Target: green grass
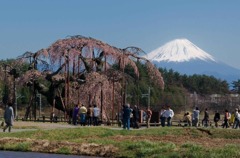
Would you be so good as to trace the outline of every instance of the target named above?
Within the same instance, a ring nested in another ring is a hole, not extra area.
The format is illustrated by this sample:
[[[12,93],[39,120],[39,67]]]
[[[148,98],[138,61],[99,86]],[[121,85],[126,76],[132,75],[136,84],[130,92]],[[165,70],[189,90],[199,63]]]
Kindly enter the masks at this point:
[[[17,143],[11,144],[13,143],[6,144],[3,146],[4,145],[0,145],[0,149],[2,150],[6,150],[21,151],[29,151],[31,144],[32,143],[24,142],[22,143]]]
[[[127,149],[126,150],[131,152],[127,154],[130,155],[133,157],[157,157],[161,155],[165,155],[171,153],[176,147],[176,145],[172,143],[158,143],[147,141],[140,141],[136,143],[132,143],[128,142],[127,146],[126,144]],[[128,155],[123,155],[126,156]],[[133,151],[135,152],[132,152]]]
[[[65,154],[66,155],[71,154],[71,149],[68,147],[60,147],[62,148],[58,149],[56,153],[59,154]]]
[[[223,139],[223,143],[226,138],[226,140],[233,139],[240,139],[240,130],[224,129],[209,129],[212,135],[207,134],[194,128],[182,128],[178,127],[162,128],[153,128],[138,130],[123,130],[113,129],[106,127],[96,127],[92,128],[81,128],[65,129],[43,130],[30,131],[11,133],[0,133],[0,139],[5,137],[22,138],[28,138],[38,140],[48,140],[51,142],[64,142],[66,141],[76,143],[93,143],[103,145],[112,145],[117,148],[117,150],[113,157],[121,157],[156,158],[160,157],[173,158],[185,157],[198,158],[211,157],[209,158],[228,157],[240,157],[240,150],[239,152],[240,144],[234,143],[225,145],[223,144],[222,147],[206,147],[191,141],[184,141],[180,143],[179,142],[161,141],[164,137],[171,136],[175,136],[179,137],[184,136],[188,136],[194,138],[208,137],[209,141],[216,139]],[[0,149],[3,150],[31,151],[32,143],[22,142],[23,143],[5,144],[0,144]],[[69,146],[66,146],[58,148],[55,152],[62,154],[71,154],[72,150]],[[152,137],[158,139],[147,139]]]

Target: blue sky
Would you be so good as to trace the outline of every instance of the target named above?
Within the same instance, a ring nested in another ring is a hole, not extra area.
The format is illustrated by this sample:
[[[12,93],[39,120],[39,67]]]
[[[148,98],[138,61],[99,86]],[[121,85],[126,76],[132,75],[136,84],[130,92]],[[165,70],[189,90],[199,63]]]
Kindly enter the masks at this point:
[[[117,0],[21,0],[0,0],[0,59],[14,58],[29,50],[33,52],[47,47],[57,40],[67,37],[69,35],[80,35],[89,36],[103,41],[117,47],[124,48],[128,46],[136,46],[142,48],[144,51],[149,52],[176,38],[186,38],[205,51],[212,55],[216,58],[230,65],[240,69],[240,8],[240,0]]]

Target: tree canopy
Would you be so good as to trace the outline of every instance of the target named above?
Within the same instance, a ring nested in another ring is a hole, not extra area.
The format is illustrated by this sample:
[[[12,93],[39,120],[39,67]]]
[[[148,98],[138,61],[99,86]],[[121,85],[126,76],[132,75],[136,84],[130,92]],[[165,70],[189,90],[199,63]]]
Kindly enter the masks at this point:
[[[141,57],[139,53],[145,53],[139,48],[135,47],[117,48],[94,38],[77,35],[58,40],[52,44],[47,48],[42,49],[34,53],[30,52],[27,52],[18,57],[17,63],[29,64],[28,68],[20,77],[17,83],[28,86],[33,95],[30,99],[30,103],[28,109],[37,107],[32,105],[36,99],[36,94],[39,93],[43,94],[47,99],[50,105],[62,111],[69,111],[76,104],[92,105],[95,104],[101,107],[104,113],[104,116],[108,117],[106,112],[110,109],[114,110],[116,106],[120,107],[125,102],[124,98],[125,94],[124,85],[129,76],[124,71],[125,67],[127,66],[131,67],[136,78],[139,78],[139,71],[136,63],[140,61],[145,64],[148,71],[149,76],[153,81],[155,85],[161,89],[164,89],[164,82],[160,72],[146,59]],[[117,64],[118,69],[113,68]]]

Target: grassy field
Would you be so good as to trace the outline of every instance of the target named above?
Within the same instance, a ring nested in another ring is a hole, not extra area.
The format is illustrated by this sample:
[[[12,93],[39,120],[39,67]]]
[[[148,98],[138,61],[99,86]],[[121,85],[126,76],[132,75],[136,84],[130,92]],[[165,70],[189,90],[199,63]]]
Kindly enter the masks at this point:
[[[47,129],[36,126],[32,125],[22,127],[17,125],[15,128],[22,129],[26,129],[26,131],[7,133],[0,132],[0,150],[29,151],[68,154],[84,155],[110,157],[146,157],[151,158],[166,157],[174,158],[180,157],[199,158],[211,157],[215,158],[224,157],[240,157],[240,130],[229,129],[201,128],[166,127],[165,128],[159,127],[153,127],[148,129],[144,128],[137,130],[126,131],[116,127],[91,127],[63,128]],[[45,126],[51,126],[51,124],[45,124]],[[27,128],[35,130],[27,131]]]

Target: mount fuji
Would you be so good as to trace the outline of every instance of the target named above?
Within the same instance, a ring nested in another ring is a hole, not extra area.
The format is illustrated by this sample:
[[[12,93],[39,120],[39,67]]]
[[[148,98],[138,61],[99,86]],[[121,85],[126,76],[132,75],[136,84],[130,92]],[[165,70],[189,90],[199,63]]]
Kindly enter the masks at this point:
[[[182,74],[192,75],[195,74],[203,75],[203,74],[215,77],[222,80],[226,80],[229,83],[233,83],[231,82],[240,79],[240,70],[230,66],[216,59],[211,55],[207,53],[195,45],[187,39],[175,39],[156,49],[144,56],[158,67],[169,69],[172,69]]]

